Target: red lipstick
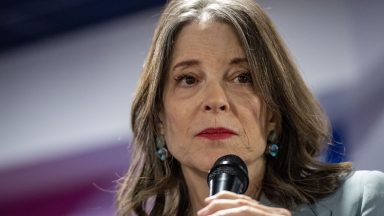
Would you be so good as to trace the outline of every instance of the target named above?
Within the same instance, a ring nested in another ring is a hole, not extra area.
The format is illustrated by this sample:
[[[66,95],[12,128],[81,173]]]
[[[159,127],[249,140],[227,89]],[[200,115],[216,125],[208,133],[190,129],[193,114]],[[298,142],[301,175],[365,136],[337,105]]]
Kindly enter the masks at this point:
[[[227,139],[237,134],[233,131],[232,130],[220,127],[221,128],[209,128],[205,129],[197,134],[197,136],[211,140],[216,140]]]

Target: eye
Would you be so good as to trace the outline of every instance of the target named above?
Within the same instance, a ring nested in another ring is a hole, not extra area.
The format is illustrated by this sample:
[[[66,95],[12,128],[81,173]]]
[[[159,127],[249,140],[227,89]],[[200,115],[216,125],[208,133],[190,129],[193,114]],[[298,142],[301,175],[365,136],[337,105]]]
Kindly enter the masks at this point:
[[[244,72],[242,73],[241,73],[237,76],[235,77],[234,81],[238,83],[249,83],[249,84],[253,82],[252,79],[250,72]]]
[[[197,84],[198,80],[194,77],[190,75],[180,75],[175,78],[176,81],[179,85],[188,87],[193,85],[196,84]]]

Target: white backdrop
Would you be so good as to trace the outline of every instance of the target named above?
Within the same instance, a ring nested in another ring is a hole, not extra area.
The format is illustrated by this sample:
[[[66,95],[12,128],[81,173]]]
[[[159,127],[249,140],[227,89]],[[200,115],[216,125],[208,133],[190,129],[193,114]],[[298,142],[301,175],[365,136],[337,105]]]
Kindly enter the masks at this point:
[[[117,20],[63,35],[0,54],[0,170],[23,164],[102,147],[130,137],[129,112],[131,99],[155,25],[161,9],[154,9],[135,15],[121,18]],[[307,83],[321,99],[333,119],[345,124],[349,157],[358,168],[384,170],[381,157],[384,126],[383,101],[381,94],[383,77],[382,69],[384,50],[384,16],[380,10],[384,5],[381,1],[361,1],[353,0],[319,1],[295,0],[287,1],[259,1],[271,16],[292,52]]]

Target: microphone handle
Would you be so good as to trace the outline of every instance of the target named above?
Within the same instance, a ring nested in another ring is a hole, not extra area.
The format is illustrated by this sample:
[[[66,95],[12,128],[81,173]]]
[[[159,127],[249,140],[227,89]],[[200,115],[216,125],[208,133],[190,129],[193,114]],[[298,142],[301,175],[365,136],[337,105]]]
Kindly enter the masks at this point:
[[[238,177],[234,175],[231,175],[227,173],[223,173],[214,178],[209,181],[209,196],[215,195],[217,193],[224,190],[233,192],[239,194],[240,194],[242,190],[243,192],[244,186]]]

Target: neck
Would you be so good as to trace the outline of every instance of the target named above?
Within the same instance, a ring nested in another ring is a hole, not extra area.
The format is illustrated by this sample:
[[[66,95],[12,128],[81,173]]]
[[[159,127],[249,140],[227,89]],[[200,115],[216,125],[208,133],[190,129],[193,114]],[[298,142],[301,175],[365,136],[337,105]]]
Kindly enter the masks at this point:
[[[188,190],[189,198],[191,205],[191,209],[192,215],[196,215],[199,210],[205,206],[204,200],[209,194],[209,189],[207,183],[207,173],[199,171],[189,167],[183,167],[182,165],[182,170],[186,183]]]
[[[247,166],[249,173],[249,186],[245,194],[250,197],[254,199],[259,200],[261,195],[262,186],[262,182],[265,174],[266,161],[264,157],[258,158],[255,162],[250,165]]]

